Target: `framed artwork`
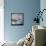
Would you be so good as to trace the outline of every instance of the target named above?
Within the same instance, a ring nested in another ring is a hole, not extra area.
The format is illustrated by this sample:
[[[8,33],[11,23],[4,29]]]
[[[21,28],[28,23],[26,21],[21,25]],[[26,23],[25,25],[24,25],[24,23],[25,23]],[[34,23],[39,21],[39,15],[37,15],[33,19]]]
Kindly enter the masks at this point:
[[[11,25],[24,25],[24,13],[11,13]]]

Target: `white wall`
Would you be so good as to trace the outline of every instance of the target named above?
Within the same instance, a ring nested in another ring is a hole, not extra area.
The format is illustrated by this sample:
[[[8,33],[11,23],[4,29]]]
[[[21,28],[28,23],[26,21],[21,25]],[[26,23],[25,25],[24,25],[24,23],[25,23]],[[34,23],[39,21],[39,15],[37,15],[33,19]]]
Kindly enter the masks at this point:
[[[40,7],[41,11],[44,9],[46,9],[46,0],[40,0]],[[41,25],[46,26],[46,11],[44,11],[43,14],[42,18],[43,16],[43,22],[40,22]]]
[[[40,0],[40,5],[41,9],[45,9],[44,8],[46,9],[46,0]]]
[[[4,0],[0,0],[0,42],[4,41]]]

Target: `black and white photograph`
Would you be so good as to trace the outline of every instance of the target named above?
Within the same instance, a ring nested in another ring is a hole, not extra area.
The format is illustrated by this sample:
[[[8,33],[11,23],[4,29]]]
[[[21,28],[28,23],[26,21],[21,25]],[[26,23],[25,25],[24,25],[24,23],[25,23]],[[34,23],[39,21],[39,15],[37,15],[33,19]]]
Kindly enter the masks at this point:
[[[24,13],[11,13],[11,24],[14,25],[24,25]]]

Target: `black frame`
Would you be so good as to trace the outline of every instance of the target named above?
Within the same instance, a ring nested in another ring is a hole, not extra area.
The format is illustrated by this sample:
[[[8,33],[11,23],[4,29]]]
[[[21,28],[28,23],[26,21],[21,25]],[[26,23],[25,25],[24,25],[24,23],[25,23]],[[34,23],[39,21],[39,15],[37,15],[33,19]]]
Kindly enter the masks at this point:
[[[16,25],[16,26],[20,25],[24,25],[24,13],[11,13],[11,25],[14,25],[12,26]],[[12,18],[13,14],[17,14],[20,15],[21,14],[23,21],[22,19],[22,23],[18,24],[12,24],[12,20],[13,22]]]

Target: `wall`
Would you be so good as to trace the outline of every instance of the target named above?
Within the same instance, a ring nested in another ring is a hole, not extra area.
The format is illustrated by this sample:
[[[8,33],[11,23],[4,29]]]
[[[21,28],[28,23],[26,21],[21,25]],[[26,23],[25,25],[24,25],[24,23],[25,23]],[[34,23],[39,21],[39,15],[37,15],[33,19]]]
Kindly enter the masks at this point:
[[[4,0],[0,0],[0,42],[4,41]]]
[[[38,12],[40,8],[40,0],[4,0],[4,30],[5,40],[10,41],[17,41],[21,38],[25,36],[29,31],[31,31],[32,26],[32,22],[34,18],[35,17],[36,17],[35,11],[36,12]],[[18,13],[24,13],[24,25],[22,26],[12,26],[11,23],[11,12]]]
[[[44,9],[46,9],[46,0],[41,0],[40,3],[40,7],[41,11]],[[45,26],[46,26],[46,19],[45,21],[46,17],[46,10],[44,11],[42,16],[44,20],[43,19],[43,23],[41,20],[40,25]]]

